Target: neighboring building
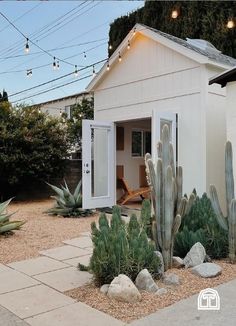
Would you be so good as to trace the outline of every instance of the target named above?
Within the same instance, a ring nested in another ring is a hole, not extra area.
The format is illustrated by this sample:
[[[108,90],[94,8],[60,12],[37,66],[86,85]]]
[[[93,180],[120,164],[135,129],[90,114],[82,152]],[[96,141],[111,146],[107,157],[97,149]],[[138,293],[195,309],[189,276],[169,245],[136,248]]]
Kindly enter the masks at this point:
[[[213,85],[224,88],[225,86],[226,92],[226,101],[225,106],[226,118],[227,136],[227,140],[231,141],[232,145],[233,155],[233,164],[234,174],[235,184],[236,182],[236,67],[233,68],[228,70],[210,79],[209,84],[209,85],[218,84],[218,85]]]
[[[220,197],[223,198],[224,188],[224,147],[226,139],[225,89],[208,84],[209,78],[228,69],[236,64],[236,60],[223,54],[207,41],[186,39],[186,41],[140,24],[136,24],[109,59],[109,63],[105,64],[88,86],[87,90],[94,93],[94,122],[84,122],[83,148],[84,152],[83,190],[84,206],[96,207],[109,206],[115,203],[116,191],[116,176],[124,176],[131,188],[138,188],[145,184],[144,159],[144,153],[151,150],[153,158],[157,157],[157,143],[160,138],[161,128],[166,122],[170,127],[177,165],[183,166],[183,180],[184,192],[190,193],[195,187],[199,195],[209,190],[209,185],[213,183],[221,190]],[[91,161],[91,145],[94,139],[94,168]],[[114,143],[114,127],[116,127],[117,139]]]
[[[60,98],[40,103],[33,105],[40,108],[42,112],[48,113],[51,115],[58,117],[63,113],[66,113],[69,118],[70,118],[72,106],[78,103],[84,98],[89,98],[92,96],[87,92],[80,92],[82,93],[78,93]]]

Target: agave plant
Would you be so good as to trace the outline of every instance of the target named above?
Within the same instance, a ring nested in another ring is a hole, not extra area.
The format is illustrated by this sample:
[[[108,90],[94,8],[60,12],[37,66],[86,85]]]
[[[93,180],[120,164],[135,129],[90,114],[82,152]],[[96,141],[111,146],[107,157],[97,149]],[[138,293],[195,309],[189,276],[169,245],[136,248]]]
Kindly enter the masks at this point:
[[[73,194],[70,191],[66,182],[64,180],[65,186],[61,185],[61,188],[55,186],[48,183],[49,186],[53,189],[56,194],[55,196],[51,196],[52,199],[53,197],[56,201],[56,205],[52,208],[47,211],[48,214],[53,215],[60,215],[64,217],[77,216],[84,216],[91,215],[93,211],[85,209],[87,210],[82,209],[82,197],[81,186],[82,184],[80,180]]]
[[[12,199],[10,199],[2,203],[0,203],[0,234],[1,234],[15,230],[20,228],[25,222],[26,221],[11,221],[9,220],[10,218],[14,213],[10,214],[7,213],[6,210],[8,206]]]

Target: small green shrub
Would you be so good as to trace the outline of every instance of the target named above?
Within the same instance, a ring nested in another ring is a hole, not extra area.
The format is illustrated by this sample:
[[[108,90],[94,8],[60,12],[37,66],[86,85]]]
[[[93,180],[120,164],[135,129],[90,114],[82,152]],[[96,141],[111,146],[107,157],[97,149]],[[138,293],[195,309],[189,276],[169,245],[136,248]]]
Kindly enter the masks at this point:
[[[13,214],[8,214],[6,211],[6,210],[8,206],[11,201],[11,199],[8,200],[2,203],[0,203],[0,234],[2,234],[13,231],[14,230],[20,229],[20,228],[24,223],[25,225],[25,221],[11,221],[9,220],[10,218]]]
[[[215,214],[212,208],[210,200],[207,196],[207,194],[203,194],[201,198],[197,197],[189,213],[183,218],[181,226],[179,231],[176,237],[174,247],[174,252],[176,256],[184,257],[191,248],[193,244],[200,241],[205,248],[208,255],[212,258],[223,258],[227,256],[228,244],[227,233],[219,227]]]
[[[145,230],[146,226],[146,217],[142,215],[141,222],[138,222],[137,217],[133,214],[130,219],[130,223],[126,224],[122,221],[120,209],[118,207],[114,207],[112,217],[110,223],[104,213],[101,214],[99,220],[99,227],[98,229],[94,221],[91,225],[92,233],[92,239],[94,246],[93,254],[90,261],[89,270],[93,273],[96,284],[99,285],[109,283],[117,276],[122,273],[134,280],[139,272],[146,267],[153,276],[153,277],[157,277],[160,264],[158,257],[154,254],[155,247],[153,243],[149,241]],[[80,270],[85,266],[79,266]]]
[[[55,191],[56,195],[57,196],[50,196],[56,200],[56,206],[50,209],[46,212],[51,215],[59,215],[65,217],[74,217],[87,216],[92,214],[92,211],[87,209],[82,209],[82,197],[81,186],[81,182],[80,180],[73,194],[70,191],[66,182],[65,180],[65,186],[61,186],[61,188],[55,186],[50,184],[47,184]]]

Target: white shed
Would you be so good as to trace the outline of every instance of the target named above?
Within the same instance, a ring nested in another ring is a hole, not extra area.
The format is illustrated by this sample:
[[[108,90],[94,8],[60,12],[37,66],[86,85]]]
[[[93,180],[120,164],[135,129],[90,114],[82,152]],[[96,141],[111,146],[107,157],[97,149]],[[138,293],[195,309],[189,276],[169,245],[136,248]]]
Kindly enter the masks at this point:
[[[85,121],[83,130],[84,152],[84,162],[83,187],[84,207],[100,207],[113,205],[118,195],[116,179],[123,176],[131,188],[138,188],[145,185],[144,160],[144,154],[151,151],[152,156],[156,159],[157,153],[156,144],[160,137],[161,126],[166,122],[170,127],[172,140],[175,150],[176,163],[182,165],[184,170],[184,192],[190,193],[195,187],[199,195],[208,190],[209,184],[213,183],[223,192],[224,145],[226,140],[225,95],[225,89],[208,85],[209,78],[228,69],[236,64],[236,60],[224,55],[207,41],[186,39],[186,41],[140,24],[136,24],[97,75],[88,86],[87,90],[94,93],[95,117],[93,122]],[[95,141],[91,147],[91,139]],[[116,133],[116,142],[114,139]]]

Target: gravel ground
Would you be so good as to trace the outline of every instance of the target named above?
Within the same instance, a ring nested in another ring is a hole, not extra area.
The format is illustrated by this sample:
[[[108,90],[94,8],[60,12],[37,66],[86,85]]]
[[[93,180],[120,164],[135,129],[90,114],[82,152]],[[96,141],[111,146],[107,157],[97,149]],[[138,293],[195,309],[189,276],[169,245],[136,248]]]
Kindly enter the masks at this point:
[[[168,289],[168,293],[161,296],[158,296],[142,291],[142,299],[139,303],[133,304],[123,303],[112,300],[100,292],[99,288],[97,288],[92,284],[88,285],[84,287],[65,292],[68,295],[77,300],[85,303],[96,309],[97,309],[125,322],[130,322],[133,320],[139,319],[167,306],[171,305],[178,301],[200,292],[200,290],[210,287],[211,288],[236,278],[236,264],[232,265],[224,261],[213,261],[222,267],[223,271],[221,275],[217,277],[209,279],[204,279],[192,274],[189,269],[173,269],[169,271],[178,274],[181,280],[181,285],[177,286],[168,287],[160,282],[157,282],[159,287],[164,287]]]
[[[38,201],[15,203],[10,204],[8,211],[11,212],[16,212],[11,219],[14,220],[26,220],[27,223],[19,230],[10,235],[5,236],[0,234],[0,262],[4,264],[39,256],[38,251],[51,248],[62,245],[62,241],[79,236],[80,232],[89,231],[91,222],[97,219],[96,215],[91,217],[79,218],[66,218],[54,216],[49,216],[43,212],[45,211],[53,206],[54,202],[53,200],[45,200],[41,201]]]

